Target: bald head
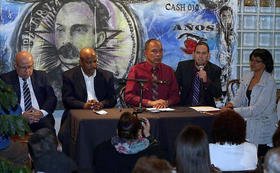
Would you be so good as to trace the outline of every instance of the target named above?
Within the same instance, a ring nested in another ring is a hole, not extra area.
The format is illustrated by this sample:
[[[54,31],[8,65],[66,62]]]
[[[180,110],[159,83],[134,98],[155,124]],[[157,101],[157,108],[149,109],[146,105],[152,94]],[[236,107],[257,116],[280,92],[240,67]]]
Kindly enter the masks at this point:
[[[22,51],[18,53],[17,52],[15,59],[16,63],[18,63],[19,61],[19,63],[23,61],[33,61],[33,58],[30,52],[26,51]]]
[[[15,58],[15,62],[14,66],[16,70],[18,75],[22,78],[26,79],[32,75],[33,71],[33,64],[34,66],[33,58],[30,52],[26,51],[22,51],[18,53],[17,54]]]
[[[96,57],[96,53],[95,52],[92,48],[88,47],[84,47],[86,48],[81,49],[80,54],[80,59],[83,59],[94,56],[95,57]]]
[[[95,52],[92,48],[86,47],[87,48],[83,48],[80,52],[80,62],[79,60],[80,65],[82,68],[84,73],[89,76],[92,76],[95,71],[97,67],[97,57]]]

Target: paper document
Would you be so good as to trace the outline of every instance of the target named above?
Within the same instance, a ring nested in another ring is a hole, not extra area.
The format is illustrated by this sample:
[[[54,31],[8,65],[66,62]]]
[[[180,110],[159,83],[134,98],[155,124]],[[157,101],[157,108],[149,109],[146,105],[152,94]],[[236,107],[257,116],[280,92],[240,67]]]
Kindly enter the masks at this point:
[[[176,109],[170,108],[159,108],[161,109],[153,108],[146,108],[146,110],[153,112],[162,112],[167,111],[165,112],[169,111],[173,111]]]
[[[103,115],[107,115],[105,114],[109,113],[104,110],[97,111],[93,110],[96,114]]]
[[[197,106],[193,107],[189,107],[197,111],[202,112],[215,111],[219,111],[220,109],[214,107],[208,106]]]

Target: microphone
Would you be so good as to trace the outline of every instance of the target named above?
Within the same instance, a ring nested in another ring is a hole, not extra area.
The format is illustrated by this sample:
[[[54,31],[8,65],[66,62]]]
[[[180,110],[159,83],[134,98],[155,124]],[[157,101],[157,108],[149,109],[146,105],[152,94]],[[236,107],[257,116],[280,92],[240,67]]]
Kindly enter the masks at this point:
[[[151,80],[152,83],[163,84],[169,84],[169,81],[167,80]]]
[[[202,71],[204,68],[204,66],[202,65],[199,66],[199,71]],[[203,83],[203,79],[201,77],[200,79],[201,85]]]

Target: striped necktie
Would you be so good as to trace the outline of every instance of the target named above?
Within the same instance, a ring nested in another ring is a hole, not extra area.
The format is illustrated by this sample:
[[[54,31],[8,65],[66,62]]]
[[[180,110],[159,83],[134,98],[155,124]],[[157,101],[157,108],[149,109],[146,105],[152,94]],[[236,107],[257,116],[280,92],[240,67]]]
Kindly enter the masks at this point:
[[[32,106],[31,97],[30,91],[28,86],[27,81],[26,79],[23,79],[23,89],[24,101],[25,111],[29,110]]]
[[[154,67],[152,70],[152,99],[154,100],[158,100],[158,83],[156,83],[157,79],[157,69]]]
[[[200,88],[200,80],[197,72],[196,75],[194,79],[193,93],[193,97],[192,106],[195,106],[199,104]]]

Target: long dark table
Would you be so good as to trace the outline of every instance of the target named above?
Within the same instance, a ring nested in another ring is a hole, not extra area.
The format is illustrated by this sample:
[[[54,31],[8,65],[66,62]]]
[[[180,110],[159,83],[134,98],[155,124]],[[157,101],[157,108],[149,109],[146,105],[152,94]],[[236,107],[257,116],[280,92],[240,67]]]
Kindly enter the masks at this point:
[[[70,129],[69,138],[71,135],[71,140],[68,140],[67,145],[63,150],[71,156],[76,162],[80,169],[90,169],[93,167],[92,162],[93,151],[96,146],[104,141],[109,139],[116,134],[117,123],[121,114],[126,111],[133,112],[133,109],[120,109],[115,108],[111,109],[104,109],[109,113],[106,115],[99,115],[90,110],[70,110],[68,118],[65,123],[65,128]],[[194,125],[198,125],[204,129],[208,135],[209,140],[211,141],[211,137],[210,128],[213,116],[211,115],[201,113],[186,107],[176,107],[174,112],[163,112],[157,113],[145,112],[137,115],[140,117],[145,117],[149,119],[151,126],[151,134],[159,140],[162,148],[166,151],[169,157],[169,161],[173,161],[175,153],[175,141],[178,134],[185,126],[190,124]]]

